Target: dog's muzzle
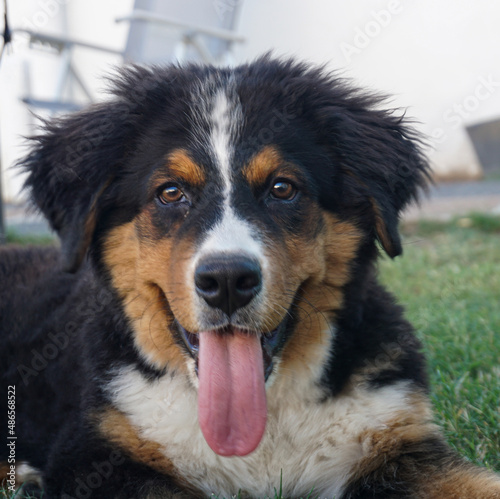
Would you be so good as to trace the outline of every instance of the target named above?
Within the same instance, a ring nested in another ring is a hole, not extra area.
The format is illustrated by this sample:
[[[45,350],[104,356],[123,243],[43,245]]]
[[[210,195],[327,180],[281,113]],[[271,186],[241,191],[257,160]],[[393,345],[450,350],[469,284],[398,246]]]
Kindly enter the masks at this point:
[[[290,314],[286,314],[279,326],[269,333],[256,330],[254,324],[262,323],[261,317],[244,321],[243,326],[237,312],[250,304],[259,294],[263,287],[261,267],[256,260],[243,256],[220,255],[202,259],[195,268],[194,281],[197,295],[209,306],[209,311],[216,311],[219,317],[224,317],[223,322],[196,332],[188,331],[177,322],[178,332],[185,348],[195,360],[195,369],[198,376],[198,416],[201,429],[209,446],[218,454],[225,456],[245,456],[257,447],[264,433],[266,421],[266,382],[273,370],[274,361],[286,338],[287,324]],[[252,309],[246,309],[243,314],[249,314]]]

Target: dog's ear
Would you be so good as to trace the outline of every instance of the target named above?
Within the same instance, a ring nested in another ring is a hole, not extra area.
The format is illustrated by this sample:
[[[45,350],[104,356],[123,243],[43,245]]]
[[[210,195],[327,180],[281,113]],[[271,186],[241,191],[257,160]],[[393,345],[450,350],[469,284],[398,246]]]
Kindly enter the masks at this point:
[[[34,145],[25,159],[20,162],[21,167],[28,173],[25,185],[31,201],[48,219],[52,228],[57,232],[61,240],[64,269],[73,273],[79,268],[91,242],[103,195],[112,182],[123,157],[130,132],[129,108],[116,102],[97,105],[89,109],[64,118],[44,123],[43,133],[31,139]]]
[[[369,109],[374,104],[378,104],[378,98],[353,100],[351,109],[341,111],[337,108],[329,113],[328,124],[329,140],[334,149],[344,175],[345,196],[352,199],[356,198],[365,213],[370,212],[376,237],[387,254],[393,258],[401,254],[402,249],[398,228],[399,217],[402,211],[411,201],[416,200],[421,189],[425,189],[430,180],[429,165],[422,151],[420,137],[404,120],[391,112]]]

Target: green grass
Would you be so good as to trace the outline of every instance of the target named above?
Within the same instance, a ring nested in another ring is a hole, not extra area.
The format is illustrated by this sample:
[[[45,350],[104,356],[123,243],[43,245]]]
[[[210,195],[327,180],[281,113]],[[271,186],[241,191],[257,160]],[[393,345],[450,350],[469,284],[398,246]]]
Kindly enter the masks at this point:
[[[385,258],[380,265],[381,279],[406,308],[408,319],[414,324],[423,343],[428,358],[433,401],[438,421],[444,429],[448,440],[460,453],[477,463],[500,471],[500,218],[473,214],[445,224],[427,222],[402,230],[407,235],[404,239],[404,256],[392,262]]]
[[[275,487],[275,493],[273,497],[263,498],[266,499],[287,499],[283,495],[282,482],[282,472],[281,470],[279,487],[277,490]],[[241,491],[236,495],[231,498],[219,497],[218,495],[212,494],[211,499],[241,499]],[[314,491],[315,490],[311,490],[309,494],[303,498],[297,498],[300,499],[321,499],[318,497],[313,495]],[[335,497],[331,498],[335,499]]]
[[[27,245],[25,244],[40,245],[51,245],[55,244],[57,240],[54,236],[48,235],[29,235],[21,234],[12,229],[8,229],[6,233],[6,243],[10,244]]]
[[[492,215],[472,212],[468,215],[454,218],[451,222],[446,222],[430,220],[423,220],[415,224],[412,224],[402,227],[403,232],[408,236],[416,236],[420,238],[427,236],[431,236],[441,232],[450,233],[450,231],[456,233],[460,232],[460,229],[476,229],[481,232],[491,233],[500,235],[500,217]]]
[[[35,496],[30,495],[32,494],[26,494],[22,496],[20,496],[17,492],[13,495],[5,490],[0,490],[0,499],[15,499],[18,497],[22,497],[22,499],[39,499]]]

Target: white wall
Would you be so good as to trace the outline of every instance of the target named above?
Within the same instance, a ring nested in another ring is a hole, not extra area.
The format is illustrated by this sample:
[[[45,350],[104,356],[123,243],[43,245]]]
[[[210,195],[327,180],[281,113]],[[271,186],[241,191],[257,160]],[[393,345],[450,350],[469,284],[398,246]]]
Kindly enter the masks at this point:
[[[116,18],[129,14],[133,7],[133,0],[67,0],[67,33],[76,39],[85,41],[102,46],[118,50],[124,50],[129,27],[128,23],[115,23]],[[105,53],[81,48],[76,48],[74,54],[75,64],[80,68],[87,84],[94,89],[96,99],[105,97],[102,92],[106,87],[106,81],[103,77],[113,73],[116,67],[122,63],[122,58],[118,56],[111,56]]]
[[[480,168],[464,126],[500,117],[500,3],[487,0],[359,0],[350,2],[339,0],[287,0],[252,0],[244,3],[239,25],[240,31],[249,41],[237,51],[238,59],[247,59],[270,49],[277,54],[289,54],[320,63],[328,63],[329,68],[340,70],[344,75],[352,77],[363,86],[394,95],[393,105],[409,108],[409,114],[421,122],[419,128],[429,136],[433,149],[430,154],[437,172],[444,176],[465,176],[479,174]]]
[[[464,126],[500,117],[500,66],[499,62],[500,36],[500,3],[482,0],[358,0],[351,2],[336,0],[245,0],[242,6],[237,30],[246,37],[247,42],[235,50],[235,62],[247,61],[273,48],[275,55],[292,55],[327,66],[355,79],[362,86],[394,95],[391,105],[409,108],[408,114],[421,122],[419,128],[429,136],[433,148],[430,153],[436,172],[443,176],[475,176],[481,171]],[[18,99],[29,91],[38,97],[49,98],[53,96],[59,63],[54,56],[27,49],[25,43],[19,37],[13,55],[5,56],[0,69],[0,130],[2,151],[4,192],[11,198],[18,195],[20,180],[10,172],[4,172],[22,153],[20,136],[31,133],[34,120]],[[68,35],[74,38],[119,49],[124,49],[128,25],[116,25],[114,19],[131,11],[134,0],[8,0],[12,26]],[[117,57],[77,48],[74,58],[84,78],[96,97],[102,98],[103,78],[120,61]],[[220,17],[226,15],[243,0],[208,0]],[[27,68],[32,88],[28,88]]]
[[[25,37],[15,35],[12,45],[4,53],[0,68],[0,141],[2,172],[2,186],[4,195],[9,199],[15,195],[19,190],[21,178],[11,167],[24,151],[21,135],[26,135],[32,133],[35,120],[20,99],[29,93],[30,89],[42,98],[46,97],[50,91],[50,79],[44,78],[29,78],[28,74],[33,72],[49,74],[54,74],[57,70],[57,66],[53,57],[42,54],[36,60],[26,48],[26,41]],[[38,6],[36,0],[27,0],[23,2],[8,2],[11,27],[34,29],[38,28],[53,32],[61,32],[64,27],[64,18],[61,7],[57,6],[57,12],[47,13]],[[1,10],[3,28],[3,10]]]
[[[23,177],[11,167],[23,154],[25,150],[24,136],[32,134],[39,123],[20,100],[23,96],[30,95],[39,99],[54,100],[58,77],[61,67],[60,58],[51,51],[42,51],[29,48],[26,36],[17,34],[8,53],[4,55],[0,69],[0,138],[3,194],[7,200],[18,199]],[[67,36],[74,39],[121,50],[125,45],[128,28],[127,24],[115,24],[115,18],[131,12],[133,0],[22,0],[8,0],[10,28],[27,29],[43,33]],[[73,55],[74,60],[84,81],[90,88],[94,98],[103,98],[102,89],[106,86],[103,76],[110,73],[116,65],[121,64],[121,58],[117,56],[76,47]],[[35,108],[35,113],[46,116],[43,111]],[[3,2],[0,10],[3,24]],[[78,91],[76,97],[82,97]]]

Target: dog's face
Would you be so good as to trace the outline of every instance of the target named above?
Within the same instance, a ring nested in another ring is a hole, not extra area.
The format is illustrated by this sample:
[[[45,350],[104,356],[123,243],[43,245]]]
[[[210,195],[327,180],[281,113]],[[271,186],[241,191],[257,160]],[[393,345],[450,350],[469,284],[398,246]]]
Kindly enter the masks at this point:
[[[398,214],[425,181],[426,167],[408,129],[392,114],[370,109],[378,100],[349,89],[345,83],[295,63],[263,60],[232,70],[172,67],[161,70],[131,69],[123,75],[115,91],[117,99],[51,126],[27,161],[30,172],[28,182],[37,203],[60,234],[69,269],[75,270],[90,247],[96,267],[119,295],[133,330],[136,349],[151,366],[187,372],[198,391],[200,424],[208,444],[220,455],[246,455],[259,445],[266,421],[266,386],[283,371],[320,370],[327,355],[335,313],[342,308],[349,281],[361,278],[376,254],[376,238],[391,257],[401,252],[397,229]]]

